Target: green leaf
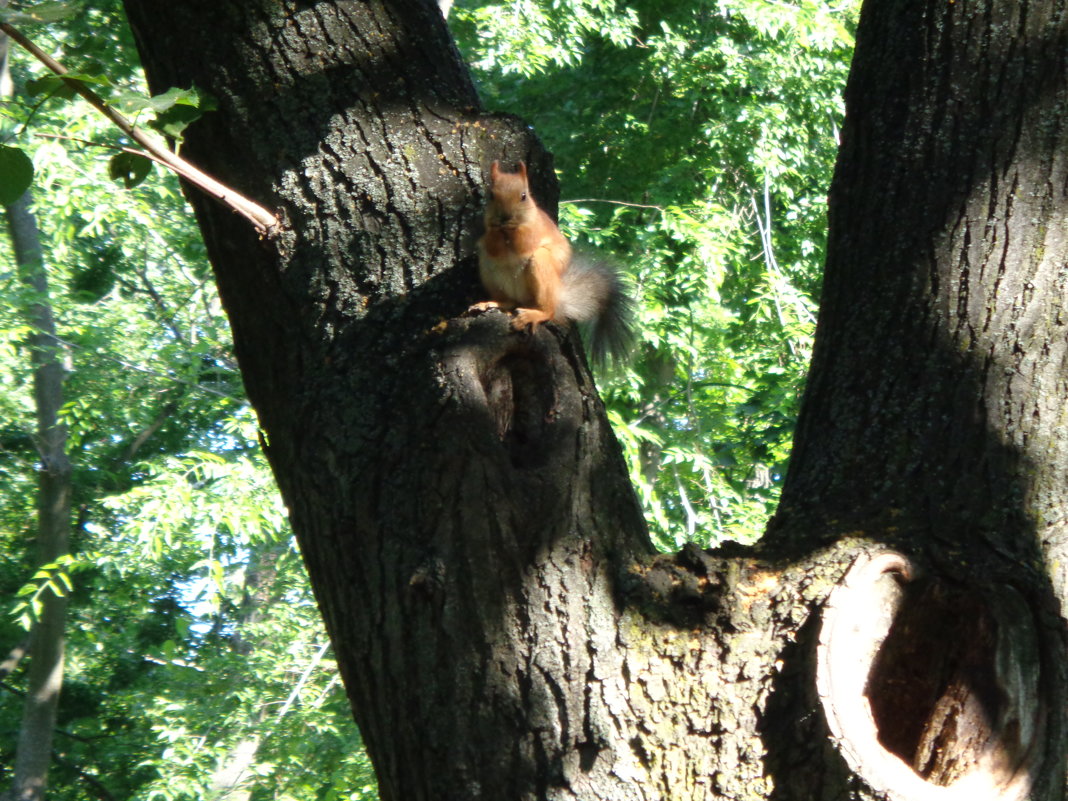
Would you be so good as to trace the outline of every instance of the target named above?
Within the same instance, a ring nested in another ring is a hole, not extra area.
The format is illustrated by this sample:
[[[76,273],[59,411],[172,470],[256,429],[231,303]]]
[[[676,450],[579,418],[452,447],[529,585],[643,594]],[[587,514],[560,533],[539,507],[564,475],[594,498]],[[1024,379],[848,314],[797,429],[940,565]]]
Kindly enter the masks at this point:
[[[188,636],[191,626],[191,622],[189,618],[180,617],[175,620],[176,629],[180,637],[184,639]]]
[[[101,74],[78,72],[80,73],[66,73],[62,76],[49,73],[27,81],[26,86],[27,94],[31,96],[50,95],[65,99],[69,99],[74,96],[75,90],[68,81],[76,81],[82,83],[106,87],[111,85],[109,79]]]
[[[15,24],[51,23],[71,17],[79,10],[81,3],[75,2],[45,2],[24,10],[0,9],[0,21]]]
[[[173,87],[163,93],[149,97],[133,92],[122,92],[116,98],[115,103],[127,111],[134,112],[148,110],[159,114],[177,106],[185,106],[206,111],[216,109],[215,99],[195,88],[185,89]]]
[[[155,120],[149,123],[151,127],[172,138],[179,139],[187,126],[201,117],[203,113],[201,109],[185,105],[176,105],[158,114]]]
[[[33,162],[21,149],[9,146],[0,146],[0,205],[9,206],[16,202],[26,191],[32,183],[34,172]]]
[[[145,111],[155,112],[156,118],[148,124],[168,137],[179,139],[186,127],[197,119],[206,111],[214,110],[217,106],[214,98],[194,87],[189,89],[173,87],[166,92],[150,97],[131,92],[120,93],[113,102],[129,113]]]
[[[152,165],[151,160],[143,156],[124,151],[114,156],[109,163],[109,176],[116,181],[122,181],[126,188],[130,189],[141,183],[151,171]]]
[[[48,95],[58,97],[62,99],[71,99],[76,94],[74,88],[56,75],[46,75],[27,81],[25,90],[29,96]]]

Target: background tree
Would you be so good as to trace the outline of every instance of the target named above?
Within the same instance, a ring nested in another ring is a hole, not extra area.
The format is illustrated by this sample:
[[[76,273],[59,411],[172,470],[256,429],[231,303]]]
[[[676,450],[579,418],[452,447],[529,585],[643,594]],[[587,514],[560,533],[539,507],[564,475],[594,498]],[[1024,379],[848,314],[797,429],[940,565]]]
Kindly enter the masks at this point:
[[[61,346],[67,401],[57,413],[69,436],[71,501],[74,507],[73,560],[48,572],[53,585],[71,584],[66,669],[51,749],[39,749],[39,776],[50,762],[49,799],[242,797],[251,788],[289,798],[374,797],[372,780],[280,502],[263,462],[230,348],[229,336],[199,242],[172,177],[155,176],[130,191],[107,175],[111,152],[86,142],[111,142],[107,124],[83,102],[68,103],[23,54],[15,52],[15,98],[4,104],[7,144],[31,152],[36,172],[33,210],[39,220],[55,328],[43,349],[35,345],[26,318],[42,296],[24,288],[8,247],[0,255],[0,367],[0,588],[8,601],[0,626],[4,654],[23,643],[31,617],[28,599],[52,597],[47,580],[36,577],[34,483],[39,460],[33,394],[33,359]],[[112,98],[142,92],[128,29],[116,4],[95,6],[54,29],[56,44],[79,74],[107,74]],[[32,652],[20,661],[5,660],[0,695],[0,790],[12,788],[16,744],[30,732],[20,722],[31,667],[48,665]]]
[[[1059,271],[1065,246],[1049,224],[1061,200],[1062,92],[1049,76],[1063,75],[1063,12],[1054,5],[883,3],[862,18],[835,201],[822,336],[783,509],[766,544],[747,554],[690,550],[656,559],[573,338],[551,328],[527,339],[510,333],[502,315],[460,316],[475,295],[470,258],[484,165],[496,157],[524,158],[544,180],[549,161],[515,119],[483,115],[435,7],[417,2],[302,4],[191,3],[160,10],[129,0],[127,6],[150,79],[157,87],[198,83],[219,97],[219,111],[189,131],[190,156],[255,198],[276,200],[284,222],[278,236],[265,242],[203,199],[193,199],[234,330],[235,346],[356,712],[375,760],[384,797],[875,797],[870,788],[914,798],[962,780],[986,797],[1059,798],[1063,793],[1063,719],[1064,681],[1063,627],[1046,565],[1059,564],[1064,484],[1055,410],[1064,408]],[[828,607],[828,623],[818,644],[815,611],[850,564],[865,553]],[[874,669],[842,660],[859,630]],[[992,98],[1013,99],[996,114],[982,114]],[[556,195],[543,183],[536,190],[551,208]],[[884,639],[894,607],[900,624]]]
[[[26,311],[33,378],[33,394],[37,423],[34,440],[38,453],[36,559],[38,570],[34,576],[41,591],[32,599],[32,625],[28,642],[33,657],[30,663],[10,799],[17,801],[43,799],[63,674],[66,597],[70,586],[63,574],[63,561],[67,558],[71,524],[71,466],[66,450],[67,432],[58,415],[63,404],[63,350],[57,339],[48,280],[38,226],[31,211],[29,193],[24,193],[4,208],[15,261],[24,290],[23,307]],[[6,53],[0,59],[0,84],[10,86]],[[14,652],[23,652],[21,643]]]

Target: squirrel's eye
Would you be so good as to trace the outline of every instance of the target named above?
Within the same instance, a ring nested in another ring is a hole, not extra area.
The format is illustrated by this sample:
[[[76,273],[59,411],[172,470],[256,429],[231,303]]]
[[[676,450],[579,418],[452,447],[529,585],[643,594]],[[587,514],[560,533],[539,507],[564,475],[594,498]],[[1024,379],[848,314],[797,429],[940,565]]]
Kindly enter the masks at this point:
[[[526,200],[527,198],[527,194],[526,192],[522,192],[520,198],[521,202]]]

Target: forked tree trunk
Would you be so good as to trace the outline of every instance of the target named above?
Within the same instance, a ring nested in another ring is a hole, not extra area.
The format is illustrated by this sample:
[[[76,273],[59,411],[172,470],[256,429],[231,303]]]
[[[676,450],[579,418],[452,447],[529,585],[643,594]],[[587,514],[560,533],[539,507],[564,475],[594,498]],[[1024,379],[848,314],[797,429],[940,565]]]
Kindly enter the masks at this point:
[[[220,109],[189,129],[187,156],[282,216],[282,231],[261,242],[242,221],[203,198],[193,198],[234,331],[239,359],[385,799],[823,799],[891,797],[1061,798],[1064,787],[1064,646],[1052,565],[1063,545],[1065,442],[1057,415],[1068,406],[1064,341],[1063,126],[1064,23],[1049,0],[1019,9],[1016,3],[881,2],[865,10],[833,198],[832,244],[818,350],[783,508],[763,546],[653,557],[618,451],[573,335],[552,326],[531,337],[511,332],[502,314],[463,315],[478,293],[472,256],[486,168],[493,159],[528,160],[542,204],[552,208],[549,162],[517,119],[484,116],[435,5],[427,0],[316,3],[218,0],[164,4],[125,0],[153,88],[195,84],[216,96]]]

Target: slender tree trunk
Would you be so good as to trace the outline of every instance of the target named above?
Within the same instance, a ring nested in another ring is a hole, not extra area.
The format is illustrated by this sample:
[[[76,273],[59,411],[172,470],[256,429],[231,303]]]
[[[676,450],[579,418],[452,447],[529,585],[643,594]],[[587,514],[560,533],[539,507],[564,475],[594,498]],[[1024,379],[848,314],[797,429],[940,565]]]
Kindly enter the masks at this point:
[[[4,210],[19,277],[31,297],[27,317],[32,332],[30,339],[39,458],[37,564],[46,565],[68,553],[71,522],[71,466],[66,452],[67,428],[57,420],[63,402],[64,369],[56,334],[39,231],[30,208],[29,192]],[[26,700],[19,732],[13,782],[5,796],[12,801],[39,801],[43,799],[52,752],[52,742],[64,666],[64,638],[66,599],[47,591],[41,597],[42,607],[31,634]],[[7,64],[7,36],[0,36],[0,85],[10,91],[11,84]]]
[[[64,372],[59,356],[38,232],[31,212],[27,194],[5,211],[18,266],[25,284],[36,295],[28,314],[35,333],[31,337],[39,458],[37,563],[46,566],[68,553],[71,509],[71,466],[66,453],[66,428],[57,421],[63,402],[62,387]],[[51,747],[63,674],[66,598],[47,591],[41,597],[41,609],[32,630],[26,701],[19,732],[14,781],[8,797],[19,801],[43,799],[51,753]]]
[[[1054,566],[1068,499],[1057,413],[1068,406],[1063,326],[1065,242],[1058,213],[1064,202],[1063,19],[1054,0],[1028,3],[884,0],[864,12],[832,205],[831,247],[819,344],[783,508],[760,547],[653,557],[624,467],[573,335],[552,325],[531,336],[512,332],[503,314],[464,314],[478,295],[473,254],[486,167],[496,158],[528,161],[542,205],[553,207],[549,161],[516,119],[483,115],[437,9],[429,0],[325,3],[125,0],[153,89],[197,84],[219,99],[219,110],[189,129],[186,156],[281,215],[283,230],[267,242],[205,198],[192,197],[232,324],[237,355],[385,799],[797,799],[978,797],[1060,799],[1064,789],[1064,630]]]
[[[28,194],[5,210],[16,258],[25,282],[37,297],[30,309],[30,320],[35,332],[31,337],[34,367],[34,392],[38,423],[37,433],[39,456],[37,559],[38,565],[48,565],[68,553],[71,521],[71,466],[66,453],[66,428],[58,420],[58,413],[63,404],[62,386],[64,374],[48,299],[48,288],[36,224],[28,207]],[[47,590],[41,597],[41,608],[32,630],[25,706],[19,731],[14,780],[8,796],[14,801],[37,801],[44,797],[64,664],[64,635],[67,598]]]

